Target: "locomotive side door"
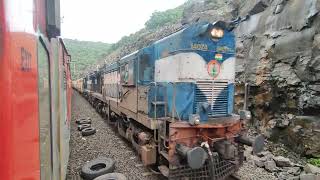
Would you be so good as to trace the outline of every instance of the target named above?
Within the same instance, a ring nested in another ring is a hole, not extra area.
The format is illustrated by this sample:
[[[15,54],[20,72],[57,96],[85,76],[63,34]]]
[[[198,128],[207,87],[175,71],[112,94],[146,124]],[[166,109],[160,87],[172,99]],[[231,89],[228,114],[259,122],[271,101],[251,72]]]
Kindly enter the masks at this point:
[[[137,113],[137,95],[136,76],[136,64],[137,58],[135,58],[128,61],[120,64],[120,84],[121,84],[119,88],[119,97],[120,101],[119,106],[126,109],[131,111],[132,112]]]
[[[148,95],[150,88],[150,83],[154,81],[154,68],[151,61],[151,55],[146,53],[140,55],[138,61],[138,71],[137,75],[138,79],[138,112],[144,114],[144,115],[148,115],[149,111],[148,102]]]

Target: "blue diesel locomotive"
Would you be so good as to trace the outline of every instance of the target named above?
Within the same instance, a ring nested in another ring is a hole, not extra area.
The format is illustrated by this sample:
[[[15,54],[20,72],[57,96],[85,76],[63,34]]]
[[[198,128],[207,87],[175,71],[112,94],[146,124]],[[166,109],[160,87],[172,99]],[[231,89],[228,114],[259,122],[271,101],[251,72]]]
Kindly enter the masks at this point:
[[[214,23],[199,23],[192,25],[131,54],[124,57],[112,64],[106,65],[98,70],[89,74],[84,78],[76,82],[82,82],[76,86],[82,88],[82,92],[100,113],[105,116],[109,123],[113,124],[117,127],[119,134],[128,139],[139,154],[144,165],[158,168],[161,173],[171,179],[180,179],[186,177],[190,179],[223,179],[231,175],[241,165],[243,158],[243,144],[252,145],[253,143],[245,137],[243,127],[244,121],[237,115],[233,114],[235,71],[235,37],[228,24],[221,21]]]

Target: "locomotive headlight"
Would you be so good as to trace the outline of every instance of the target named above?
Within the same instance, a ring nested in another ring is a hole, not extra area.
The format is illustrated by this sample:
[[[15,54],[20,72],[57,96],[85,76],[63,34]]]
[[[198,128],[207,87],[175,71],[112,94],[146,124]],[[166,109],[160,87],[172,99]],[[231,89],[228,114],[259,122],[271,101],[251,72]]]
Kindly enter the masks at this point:
[[[224,31],[222,29],[214,28],[211,30],[211,35],[214,39],[218,39],[223,37],[224,35]]]

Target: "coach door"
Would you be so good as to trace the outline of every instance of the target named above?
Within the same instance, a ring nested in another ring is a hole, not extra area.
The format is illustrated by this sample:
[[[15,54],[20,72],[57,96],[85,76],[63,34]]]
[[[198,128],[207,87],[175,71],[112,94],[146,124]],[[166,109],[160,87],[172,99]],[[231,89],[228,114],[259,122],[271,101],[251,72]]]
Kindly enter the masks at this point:
[[[40,168],[41,180],[51,180],[53,175],[53,171],[52,142],[52,133],[51,128],[52,124],[51,119],[51,113],[50,80],[50,74],[49,55],[44,43],[40,40],[38,43],[38,94],[39,100],[38,98],[39,108],[39,123],[40,133],[39,131],[40,139]]]

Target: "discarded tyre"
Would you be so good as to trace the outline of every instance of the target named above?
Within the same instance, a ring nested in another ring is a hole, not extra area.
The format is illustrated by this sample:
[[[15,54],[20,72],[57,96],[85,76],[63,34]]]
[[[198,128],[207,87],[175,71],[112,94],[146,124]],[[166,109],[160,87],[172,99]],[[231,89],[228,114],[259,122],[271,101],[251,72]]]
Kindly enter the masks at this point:
[[[78,124],[81,124],[79,125],[84,124],[91,124],[91,120],[81,120],[81,122],[80,120]]]
[[[78,130],[81,131],[86,128],[87,128],[91,127],[91,124],[80,124],[82,125],[78,125]]]
[[[76,120],[76,123],[79,124],[79,122],[83,120],[88,120],[85,118],[80,118]]]
[[[119,173],[108,173],[110,174],[106,174],[98,177],[93,180],[127,180],[127,179],[123,174]]]
[[[76,123],[79,124],[80,122],[81,121],[86,120],[90,120],[91,122],[91,118],[89,117],[85,118],[80,118],[76,120]]]
[[[105,174],[111,173],[114,171],[115,167],[115,162],[113,159],[104,157],[100,157],[100,158],[95,159],[88,162],[83,166],[81,172],[81,176],[86,180],[92,180],[95,178]]]
[[[96,133],[96,129],[92,127],[88,127],[90,128],[86,128],[81,131],[83,137],[84,136],[88,136],[92,135]]]

